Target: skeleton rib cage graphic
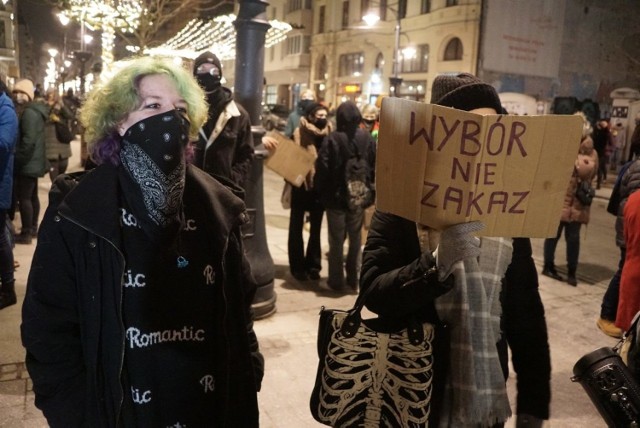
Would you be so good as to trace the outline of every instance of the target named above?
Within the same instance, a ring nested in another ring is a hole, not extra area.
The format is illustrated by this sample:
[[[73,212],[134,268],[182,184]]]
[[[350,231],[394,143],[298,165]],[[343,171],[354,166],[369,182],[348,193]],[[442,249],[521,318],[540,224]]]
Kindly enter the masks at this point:
[[[366,322],[361,322],[355,335],[349,338],[342,334],[341,327],[347,313],[336,313],[332,320],[332,332],[321,375],[322,388],[318,388],[318,412],[324,423],[334,427],[427,427],[429,418],[433,378],[433,349],[434,327],[429,324],[421,324],[424,340],[418,344],[412,344],[405,329],[395,333],[379,333],[366,326]]]

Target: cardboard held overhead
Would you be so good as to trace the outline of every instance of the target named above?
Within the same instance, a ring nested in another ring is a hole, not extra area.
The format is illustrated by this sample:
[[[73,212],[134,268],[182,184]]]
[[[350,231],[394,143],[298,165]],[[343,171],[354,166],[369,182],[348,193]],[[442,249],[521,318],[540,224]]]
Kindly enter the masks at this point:
[[[300,187],[303,183],[306,176],[312,168],[315,162],[317,155],[313,154],[278,132],[268,132],[266,135],[276,139],[278,142],[278,146],[265,162],[265,165],[296,187]]]
[[[377,208],[429,226],[441,230],[453,224],[478,220],[487,226],[478,235],[512,237],[551,237],[556,235],[563,203],[580,145],[583,122],[579,116],[569,115],[523,116],[495,115],[480,115],[444,107],[395,98],[385,98],[382,102],[376,171]]]

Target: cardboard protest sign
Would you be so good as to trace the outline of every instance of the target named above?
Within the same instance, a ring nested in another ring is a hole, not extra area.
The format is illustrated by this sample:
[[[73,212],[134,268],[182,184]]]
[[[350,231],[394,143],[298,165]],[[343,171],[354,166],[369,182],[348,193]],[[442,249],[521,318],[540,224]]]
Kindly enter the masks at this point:
[[[550,237],[556,234],[563,202],[580,145],[583,122],[580,117],[571,115],[524,116],[480,115],[440,106],[421,103],[395,98],[385,98],[382,104],[376,168],[377,208],[440,230],[457,223],[479,220],[487,226],[478,235],[513,237]]]
[[[265,161],[265,165],[296,187],[300,187],[303,183],[306,176],[312,168],[315,162],[316,156],[283,135],[276,132],[270,132],[265,135],[275,138],[278,142],[278,146],[268,159]]]

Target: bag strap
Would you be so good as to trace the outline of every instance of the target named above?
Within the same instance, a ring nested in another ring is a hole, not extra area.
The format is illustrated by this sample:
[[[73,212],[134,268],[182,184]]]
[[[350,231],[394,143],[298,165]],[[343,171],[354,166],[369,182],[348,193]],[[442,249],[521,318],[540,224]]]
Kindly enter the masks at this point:
[[[369,286],[364,292],[359,293],[353,308],[349,310],[340,330],[343,335],[349,338],[355,335],[362,321],[361,312],[365,304],[367,298],[378,285],[378,284]],[[410,342],[415,345],[418,345],[424,341],[424,334],[422,325],[415,316],[412,316],[409,321],[407,327],[408,337]],[[437,312],[435,312],[435,306],[432,301],[433,310],[437,318]]]

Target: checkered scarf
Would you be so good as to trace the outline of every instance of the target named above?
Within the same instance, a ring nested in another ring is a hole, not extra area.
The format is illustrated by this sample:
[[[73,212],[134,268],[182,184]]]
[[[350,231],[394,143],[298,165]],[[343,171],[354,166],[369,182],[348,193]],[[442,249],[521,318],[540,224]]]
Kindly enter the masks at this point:
[[[500,337],[500,324],[501,306],[499,298],[501,287],[501,281],[511,260],[512,252],[512,244],[510,239],[494,238],[482,238],[481,243],[481,254],[479,259],[471,258],[455,264],[453,273],[455,280],[454,290],[434,300],[439,318],[450,326],[451,338],[450,367],[444,398],[442,415],[440,427],[486,427],[506,421],[511,414],[504,378],[497,351],[496,344]]]

